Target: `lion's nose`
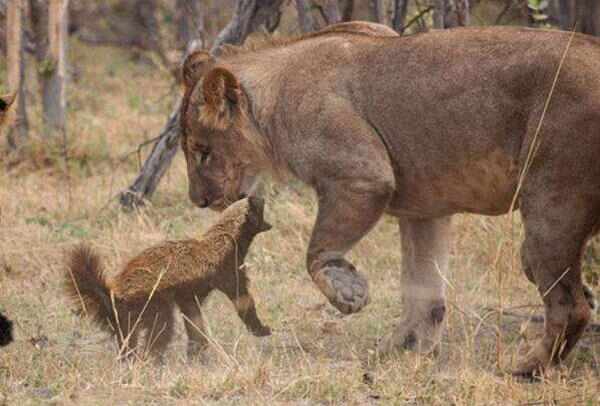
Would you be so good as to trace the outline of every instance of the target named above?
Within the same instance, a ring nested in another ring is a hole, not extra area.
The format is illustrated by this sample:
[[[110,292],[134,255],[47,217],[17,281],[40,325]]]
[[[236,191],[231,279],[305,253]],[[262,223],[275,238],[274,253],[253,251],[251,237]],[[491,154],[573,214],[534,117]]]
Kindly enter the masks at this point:
[[[208,199],[204,198],[199,198],[201,199],[197,199],[196,204],[197,206],[201,208],[205,208],[208,207],[209,204]]]

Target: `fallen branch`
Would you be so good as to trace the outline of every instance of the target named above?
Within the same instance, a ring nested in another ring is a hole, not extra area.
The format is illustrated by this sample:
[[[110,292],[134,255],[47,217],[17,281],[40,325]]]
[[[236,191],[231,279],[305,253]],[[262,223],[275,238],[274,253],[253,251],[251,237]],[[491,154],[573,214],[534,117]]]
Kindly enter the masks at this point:
[[[152,195],[156,189],[160,180],[170,165],[178,149],[180,131],[179,120],[179,113],[181,102],[181,98],[179,98],[165,126],[158,137],[139,145],[137,150],[138,154],[143,146],[155,140],[157,140],[149,156],[144,163],[138,176],[130,187],[126,190],[122,192],[119,199],[122,206],[127,209],[131,209],[143,203],[145,198]]]

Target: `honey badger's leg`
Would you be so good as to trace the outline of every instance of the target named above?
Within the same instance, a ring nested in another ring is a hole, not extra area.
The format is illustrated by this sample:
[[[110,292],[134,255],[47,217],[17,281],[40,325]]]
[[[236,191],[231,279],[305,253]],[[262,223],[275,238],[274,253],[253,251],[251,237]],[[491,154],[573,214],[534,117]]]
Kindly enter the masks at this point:
[[[519,375],[527,375],[543,369],[551,363],[564,359],[577,342],[588,322],[591,311],[584,292],[581,276],[581,255],[587,239],[591,233],[597,220],[597,205],[575,196],[570,196],[560,191],[555,194],[546,191],[530,197],[525,194],[522,198],[521,209],[525,231],[525,240],[522,247],[523,268],[537,286],[545,305],[545,329],[544,336],[518,364],[515,373]]]
[[[206,348],[208,343],[204,321],[200,307],[204,301],[207,295],[207,293],[195,295],[188,293],[178,292],[176,299],[177,305],[184,316],[184,323],[188,338],[187,355],[190,360],[194,358]]]
[[[262,323],[257,314],[254,300],[248,289],[248,279],[244,271],[237,271],[235,272],[229,272],[225,275],[223,272],[223,277],[219,282],[218,289],[227,295],[235,307],[238,315],[252,334],[256,336],[267,336],[271,334],[270,328]]]
[[[399,219],[402,241],[402,269],[401,282],[402,302],[404,317],[394,332],[385,337],[380,344],[379,349],[380,353],[385,354],[397,349],[404,348],[414,349],[424,353],[435,349],[441,338],[445,313],[445,283],[444,279],[448,265],[451,224],[450,216],[445,218],[419,220]]]
[[[174,335],[174,326],[173,305],[164,301],[157,301],[154,306],[150,306],[145,310],[148,311],[147,317],[144,317],[144,326],[146,330],[146,347],[152,356],[158,361],[162,361],[164,352]]]
[[[116,304],[117,308],[117,313],[119,317],[119,321],[118,325],[114,326],[116,336],[119,349],[119,356],[128,359],[132,359],[135,354],[136,356],[139,335],[140,331],[140,325],[133,329],[134,324],[138,317],[141,309],[136,303],[121,302]]]

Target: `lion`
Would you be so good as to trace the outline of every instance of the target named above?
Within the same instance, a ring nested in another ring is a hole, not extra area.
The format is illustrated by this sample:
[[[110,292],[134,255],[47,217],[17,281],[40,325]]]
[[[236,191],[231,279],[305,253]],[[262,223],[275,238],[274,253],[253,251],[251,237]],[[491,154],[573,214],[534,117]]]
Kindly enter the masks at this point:
[[[253,297],[249,291],[249,280],[243,264],[250,245],[256,235],[270,229],[270,224],[263,219],[264,202],[260,198],[252,197],[237,202],[230,206],[200,240],[168,241],[145,250],[128,262],[122,271],[113,278],[107,279],[98,256],[87,246],[79,246],[71,253],[64,282],[68,292],[81,311],[90,315],[99,326],[116,335],[120,349],[126,355],[132,355],[136,349],[140,332],[145,331],[145,348],[154,357],[160,360],[174,333],[173,311],[176,304],[184,316],[184,322],[188,338],[187,357],[192,360],[208,345],[200,306],[214,289],[224,292],[234,305],[240,318],[254,335],[259,337],[271,335],[271,331],[257,316]]]
[[[524,274],[538,289],[545,306],[544,335],[513,369],[514,374],[531,376],[568,356],[592,317],[581,276],[581,254],[589,238],[597,232],[600,224],[600,139],[596,134],[600,127],[600,39],[557,31],[504,27],[454,29],[401,37],[351,31],[329,31],[247,49],[229,47],[219,57],[200,52],[190,55],[183,68],[187,75],[181,112],[182,146],[187,164],[190,199],[198,206],[220,210],[250,192],[258,175],[270,171],[280,179],[296,178],[315,189],[319,209],[307,251],[306,266],[311,279],[332,304],[343,313],[356,313],[370,301],[367,280],[344,255],[373,228],[384,213],[398,218],[402,242],[401,299],[404,317],[396,328],[381,340],[378,350],[383,355],[405,347],[428,353],[439,345],[446,315],[446,286],[453,214],[466,213],[496,216],[520,209],[525,232],[521,253]]]

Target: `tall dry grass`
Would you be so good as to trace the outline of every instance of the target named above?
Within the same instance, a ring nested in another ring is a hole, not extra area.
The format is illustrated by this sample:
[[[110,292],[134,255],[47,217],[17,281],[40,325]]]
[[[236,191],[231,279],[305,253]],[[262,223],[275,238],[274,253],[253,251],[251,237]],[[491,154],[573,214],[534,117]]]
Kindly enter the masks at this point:
[[[80,78],[71,86],[69,112],[70,160],[66,168],[53,149],[38,139],[10,163],[10,170],[0,172],[0,308],[16,321],[16,343],[0,352],[0,404],[213,404],[437,404],[441,405],[508,404],[597,404],[600,400],[600,337],[588,332],[570,360],[537,383],[520,382],[505,372],[541,331],[541,325],[514,315],[541,314],[540,297],[519,270],[518,249],[522,233],[517,214],[514,226],[504,217],[457,216],[448,282],[448,328],[438,357],[421,356],[408,352],[386,360],[377,358],[375,341],[392,328],[400,315],[399,296],[400,241],[395,220],[386,217],[351,253],[351,259],[370,279],[372,303],[360,313],[342,318],[314,288],[304,269],[304,253],[316,210],[312,192],[297,184],[267,187],[267,218],[276,227],[270,232],[257,237],[247,261],[259,313],[274,330],[273,336],[262,340],[248,334],[224,297],[214,294],[205,309],[211,343],[206,364],[186,362],[183,324],[162,368],[143,362],[132,364],[118,361],[116,343],[71,310],[60,287],[65,250],[84,239],[100,252],[108,269],[114,271],[139,250],[162,240],[195,237],[217,218],[215,214],[195,208],[188,201],[185,169],[180,156],[168,173],[151,205],[135,213],[123,213],[111,198],[137,174],[136,155],[121,158],[160,129],[172,102],[170,77],[151,66],[131,60],[126,52],[101,48],[90,49],[75,43],[70,50]],[[36,107],[32,109],[32,134],[43,137]],[[496,317],[500,297],[506,314]],[[502,275],[502,292],[497,291],[498,273]]]

